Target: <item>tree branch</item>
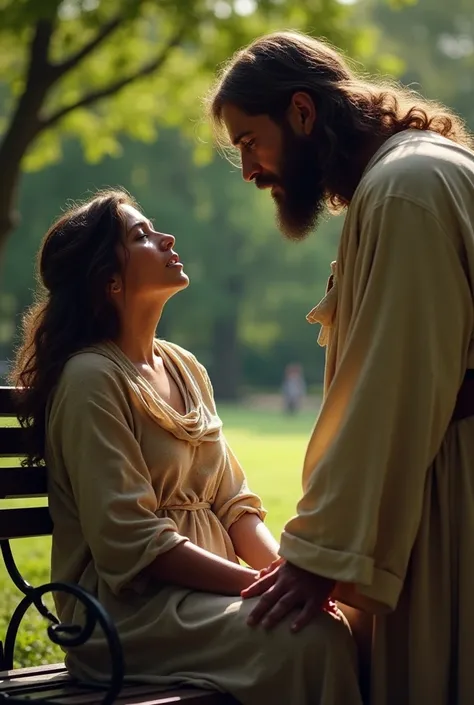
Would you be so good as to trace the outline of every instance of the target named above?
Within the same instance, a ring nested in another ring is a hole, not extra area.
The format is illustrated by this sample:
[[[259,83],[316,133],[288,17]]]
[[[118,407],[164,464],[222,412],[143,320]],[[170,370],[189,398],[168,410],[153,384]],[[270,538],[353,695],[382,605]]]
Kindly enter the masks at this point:
[[[172,49],[180,44],[186,33],[186,28],[184,25],[174,34],[155,58],[142,66],[139,70],[100,89],[86,94],[77,101],[60,109],[42,121],[41,129],[45,129],[49,128],[70,113],[77,109],[90,105],[110,96],[115,94],[131,83],[152,73],[159,69],[167,59]]]
[[[49,84],[51,79],[50,72],[51,65],[49,64],[48,57],[49,49],[54,27],[53,22],[48,19],[39,19],[36,25],[31,43],[29,53],[30,58],[26,76],[26,85],[25,92],[27,92],[31,84],[44,83]]]
[[[74,54],[62,62],[54,65],[55,78],[58,79],[74,68],[84,59],[90,54],[112,34],[123,22],[123,16],[117,16],[104,24],[93,38]]]

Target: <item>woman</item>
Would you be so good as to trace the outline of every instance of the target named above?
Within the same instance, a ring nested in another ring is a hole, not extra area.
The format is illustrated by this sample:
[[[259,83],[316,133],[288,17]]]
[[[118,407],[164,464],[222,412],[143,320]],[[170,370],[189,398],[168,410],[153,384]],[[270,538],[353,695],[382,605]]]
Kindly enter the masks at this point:
[[[154,337],[166,301],[190,283],[174,250],[174,237],[156,231],[125,192],[109,190],[66,212],[47,233],[40,252],[39,266],[43,295],[26,317],[23,346],[19,350],[12,381],[25,390],[20,397],[20,420],[30,433],[31,461],[48,463],[50,508],[53,520],[52,579],[75,582],[96,596],[117,624],[124,651],[127,679],[156,681],[158,685],[188,684],[228,691],[244,704],[256,705],[269,697],[273,703],[340,705],[359,704],[351,637],[342,622],[323,612],[309,629],[292,636],[284,623],[271,633],[262,628],[251,630],[246,621],[255,600],[242,601],[239,594],[277,557],[278,545],[263,523],[265,513],[258,497],[249,491],[241,468],[225,440],[206,371],[189,351]],[[109,670],[106,643],[99,633],[84,646],[67,650],[66,663],[73,676],[91,680],[105,679]],[[72,596],[56,595],[57,615],[65,622],[81,621],[81,609]]]

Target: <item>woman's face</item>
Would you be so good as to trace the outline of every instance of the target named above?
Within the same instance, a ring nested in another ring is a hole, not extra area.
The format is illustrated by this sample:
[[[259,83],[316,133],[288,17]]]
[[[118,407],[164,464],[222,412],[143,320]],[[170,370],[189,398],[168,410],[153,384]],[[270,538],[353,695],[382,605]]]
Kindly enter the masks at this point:
[[[126,251],[121,253],[123,268],[121,282],[128,298],[132,296],[147,297],[165,294],[166,298],[189,285],[189,278],[184,272],[177,253],[172,249],[175,243],[175,238],[171,235],[157,232],[150,221],[134,207],[123,203],[120,208],[125,224],[124,244]]]

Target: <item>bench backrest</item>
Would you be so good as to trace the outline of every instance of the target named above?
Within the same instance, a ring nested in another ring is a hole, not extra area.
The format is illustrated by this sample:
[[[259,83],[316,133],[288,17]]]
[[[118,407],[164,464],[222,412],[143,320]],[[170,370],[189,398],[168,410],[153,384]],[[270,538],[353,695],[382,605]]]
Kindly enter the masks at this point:
[[[30,498],[47,496],[47,473],[45,467],[22,467],[20,464],[26,453],[24,435],[16,420],[12,388],[8,387],[0,387],[0,540],[48,535],[52,532],[52,523],[47,507],[34,507],[28,506]],[[12,508],[6,505],[5,500],[20,499],[21,506]]]

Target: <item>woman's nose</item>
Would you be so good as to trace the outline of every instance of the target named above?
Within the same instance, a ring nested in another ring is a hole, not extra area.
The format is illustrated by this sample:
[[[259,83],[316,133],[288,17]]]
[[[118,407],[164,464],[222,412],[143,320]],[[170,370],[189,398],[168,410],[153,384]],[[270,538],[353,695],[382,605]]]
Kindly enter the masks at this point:
[[[175,238],[173,235],[169,234],[161,234],[161,237],[160,246],[163,251],[166,251],[172,249],[175,243]]]

